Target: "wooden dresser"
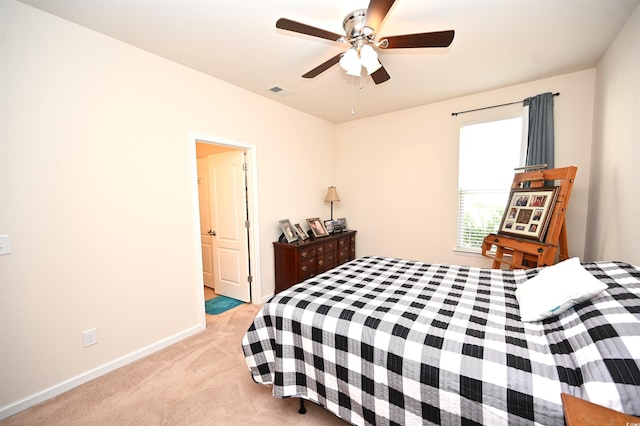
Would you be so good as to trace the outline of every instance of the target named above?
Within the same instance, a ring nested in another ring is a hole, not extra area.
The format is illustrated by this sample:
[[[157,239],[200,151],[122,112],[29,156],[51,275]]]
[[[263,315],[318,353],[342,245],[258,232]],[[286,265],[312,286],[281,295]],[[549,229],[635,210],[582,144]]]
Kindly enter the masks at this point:
[[[274,242],[275,272],[275,293],[285,290],[293,285],[354,259],[355,255],[355,242],[356,230],[349,230],[303,242],[286,243]]]

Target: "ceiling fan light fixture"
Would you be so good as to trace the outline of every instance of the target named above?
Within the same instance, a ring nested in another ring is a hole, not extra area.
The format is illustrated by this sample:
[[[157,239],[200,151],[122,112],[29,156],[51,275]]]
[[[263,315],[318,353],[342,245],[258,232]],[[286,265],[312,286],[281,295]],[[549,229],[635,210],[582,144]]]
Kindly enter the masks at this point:
[[[343,21],[344,35],[336,33],[285,18],[277,19],[276,28],[323,39],[351,45],[350,49],[343,53],[339,53],[302,75],[303,78],[313,78],[339,63],[348,75],[361,76],[363,66],[375,84],[380,84],[389,80],[390,76],[377,57],[378,49],[436,48],[449,47],[455,35],[455,30],[416,33],[390,36],[376,41],[376,34],[396,0],[370,0],[366,9],[358,9],[348,14]]]
[[[340,66],[346,71],[348,75],[356,76],[360,76],[361,68],[361,64],[359,56],[357,51],[355,48],[351,48],[346,51],[339,61]]]
[[[366,44],[361,47],[360,52],[360,56],[362,65],[367,69],[367,74],[371,74],[376,71],[382,67],[377,54],[371,45]]]
[[[361,75],[361,66],[355,66],[351,68],[347,70],[346,69],[346,74],[349,75],[357,77],[360,77]]]

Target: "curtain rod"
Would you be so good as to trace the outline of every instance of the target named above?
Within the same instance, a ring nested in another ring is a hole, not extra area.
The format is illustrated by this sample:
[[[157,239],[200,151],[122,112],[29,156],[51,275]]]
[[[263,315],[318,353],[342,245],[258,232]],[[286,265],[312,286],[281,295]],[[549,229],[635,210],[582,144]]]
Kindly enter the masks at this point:
[[[499,107],[505,106],[512,105],[524,102],[526,99],[525,100],[495,105],[485,107],[474,109],[458,112],[452,112],[451,115],[454,116],[461,114],[472,112],[489,109]],[[555,97],[560,95],[559,91],[558,93],[553,93],[554,98]]]

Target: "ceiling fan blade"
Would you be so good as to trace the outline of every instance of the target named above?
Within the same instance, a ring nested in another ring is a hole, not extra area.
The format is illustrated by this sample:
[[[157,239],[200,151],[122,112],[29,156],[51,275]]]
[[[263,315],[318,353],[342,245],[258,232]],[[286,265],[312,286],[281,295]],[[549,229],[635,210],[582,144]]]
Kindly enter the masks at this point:
[[[326,61],[321,64],[313,69],[301,76],[304,78],[313,78],[330,68],[339,62],[341,57],[343,54],[342,52]]]
[[[383,65],[382,67],[377,70],[371,74],[371,76],[375,84],[379,84],[384,82],[390,79],[390,76],[384,67]]]
[[[383,21],[391,7],[394,5],[395,0],[371,0],[365,16],[366,16],[365,22],[364,26],[371,28],[375,32],[377,31],[382,21]]]
[[[413,48],[444,47],[448,47],[453,40],[455,32],[454,30],[448,30],[446,31],[434,32],[403,35],[386,37],[381,37],[381,42],[387,40],[388,44],[385,48]]]
[[[276,23],[276,28],[295,32],[325,39],[333,41],[337,41],[343,36],[339,34],[328,31],[311,26],[284,18],[280,18]]]

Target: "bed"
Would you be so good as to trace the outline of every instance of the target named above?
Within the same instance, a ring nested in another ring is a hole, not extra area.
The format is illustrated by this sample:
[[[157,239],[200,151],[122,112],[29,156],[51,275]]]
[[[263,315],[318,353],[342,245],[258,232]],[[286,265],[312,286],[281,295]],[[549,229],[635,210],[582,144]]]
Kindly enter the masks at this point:
[[[607,289],[559,314],[540,321],[522,321],[516,289],[543,276],[543,268],[511,271],[419,262],[402,259],[371,256],[356,259],[281,292],[262,307],[241,342],[248,368],[255,383],[272,385],[274,397],[296,397],[315,402],[351,424],[563,424],[562,392],[636,416],[640,414],[640,269],[624,262],[592,262],[579,265]]]

